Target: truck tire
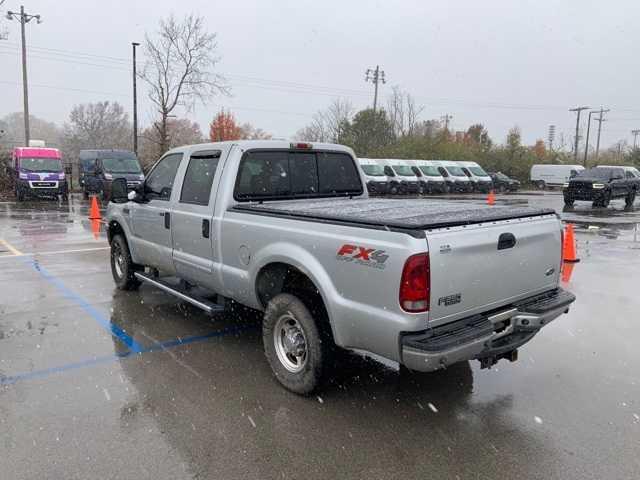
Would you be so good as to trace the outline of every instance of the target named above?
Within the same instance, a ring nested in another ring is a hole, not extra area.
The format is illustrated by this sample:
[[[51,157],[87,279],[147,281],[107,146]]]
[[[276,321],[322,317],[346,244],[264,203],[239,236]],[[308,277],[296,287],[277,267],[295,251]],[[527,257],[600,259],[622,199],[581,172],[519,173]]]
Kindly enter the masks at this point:
[[[635,201],[636,196],[636,192],[635,190],[631,190],[627,196],[625,198],[625,204],[627,208],[628,208],[632,207]]]
[[[323,326],[314,318],[305,304],[296,296],[286,293],[280,293],[270,300],[265,311],[263,322],[263,341],[265,354],[275,376],[284,387],[297,394],[304,395],[312,393],[319,385],[330,364],[330,359],[334,345],[330,335],[323,333]]]
[[[16,198],[18,202],[23,202],[25,198],[25,196],[23,190],[20,188],[16,188]]]
[[[598,199],[593,201],[592,206],[594,208],[607,208],[609,205],[611,198],[611,192],[609,191],[610,192],[605,192],[603,196],[602,197]]]
[[[575,201],[576,200],[572,197],[568,195],[565,195],[564,198],[564,202],[565,206],[570,207],[571,207],[574,205]]]
[[[546,186],[546,183],[542,180],[540,180],[536,182],[536,184],[537,188],[541,190],[545,190]]]
[[[135,271],[142,268],[138,265],[133,263],[125,237],[120,234],[116,234],[111,241],[111,247],[110,262],[112,275],[117,288],[121,290],[133,290],[139,288],[140,282],[134,275]]]

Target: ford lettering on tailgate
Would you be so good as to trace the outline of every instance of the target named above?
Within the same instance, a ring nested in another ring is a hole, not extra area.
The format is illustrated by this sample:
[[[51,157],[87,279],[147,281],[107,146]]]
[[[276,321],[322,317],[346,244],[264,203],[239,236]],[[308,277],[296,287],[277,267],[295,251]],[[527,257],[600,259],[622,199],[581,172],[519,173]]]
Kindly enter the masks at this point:
[[[389,257],[384,250],[380,250],[373,248],[348,244],[344,244],[339,249],[336,255],[336,260],[347,262],[352,262],[357,264],[380,269],[385,269],[385,263]]]

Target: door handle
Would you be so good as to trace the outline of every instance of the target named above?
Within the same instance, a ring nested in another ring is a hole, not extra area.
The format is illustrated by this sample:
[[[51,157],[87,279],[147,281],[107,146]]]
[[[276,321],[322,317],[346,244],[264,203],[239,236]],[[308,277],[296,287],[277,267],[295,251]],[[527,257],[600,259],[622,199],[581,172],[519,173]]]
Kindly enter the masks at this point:
[[[164,212],[164,225],[166,229],[170,229],[170,212]]]
[[[202,236],[205,238],[210,238],[210,221],[207,219],[203,219],[202,222]]]
[[[516,245],[516,237],[511,233],[502,233],[499,238],[497,249],[500,250],[512,248]]]

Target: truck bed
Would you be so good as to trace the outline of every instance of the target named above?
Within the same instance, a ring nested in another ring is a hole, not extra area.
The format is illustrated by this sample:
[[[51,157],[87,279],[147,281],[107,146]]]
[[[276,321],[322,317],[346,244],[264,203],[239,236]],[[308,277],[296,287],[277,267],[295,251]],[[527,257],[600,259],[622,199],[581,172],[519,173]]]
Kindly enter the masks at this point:
[[[365,227],[375,227],[393,230],[419,231],[512,219],[554,214],[554,210],[515,205],[503,206],[492,206],[467,202],[424,199],[333,199],[298,200],[262,203],[238,204],[230,210],[235,211],[280,216],[318,221],[354,224]]]

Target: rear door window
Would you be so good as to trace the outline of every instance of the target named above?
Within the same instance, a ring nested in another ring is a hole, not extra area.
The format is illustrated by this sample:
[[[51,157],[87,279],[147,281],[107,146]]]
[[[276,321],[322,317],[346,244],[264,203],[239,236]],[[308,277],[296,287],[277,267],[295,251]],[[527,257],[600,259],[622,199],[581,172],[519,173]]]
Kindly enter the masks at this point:
[[[206,152],[197,152],[192,155],[186,170],[183,182],[180,199],[180,203],[186,203],[207,206],[209,203],[211,191],[220,156],[220,151],[208,151]]]
[[[353,158],[348,154],[328,152],[299,152],[283,150],[247,151],[240,162],[234,195],[235,200],[244,200],[278,198],[278,199],[321,196],[329,196],[337,194],[345,194],[358,195],[362,193],[360,177]]]
[[[318,153],[318,171],[319,187],[320,193],[341,193],[357,191],[361,189],[360,179],[353,159],[348,155],[340,153],[321,153]]]

